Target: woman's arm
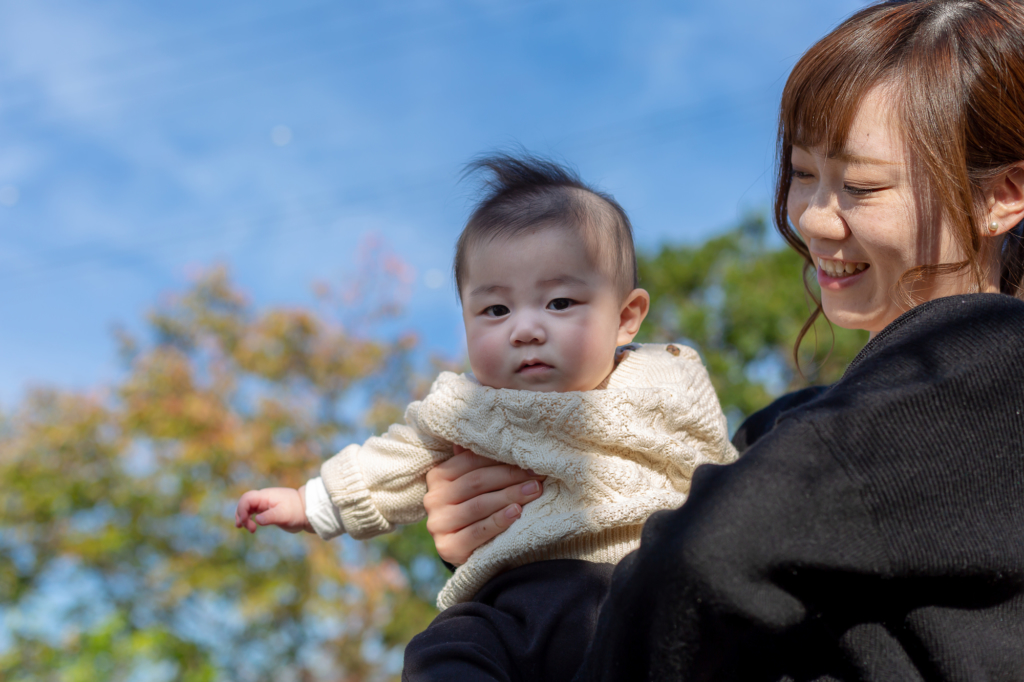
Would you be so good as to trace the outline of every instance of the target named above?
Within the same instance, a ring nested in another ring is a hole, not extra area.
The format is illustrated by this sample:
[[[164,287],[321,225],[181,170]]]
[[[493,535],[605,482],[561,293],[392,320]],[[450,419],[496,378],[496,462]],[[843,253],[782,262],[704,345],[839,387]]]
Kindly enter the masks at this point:
[[[429,471],[426,476],[427,492],[422,500],[428,516],[427,527],[433,538],[439,555],[447,562],[454,565],[464,564],[474,550],[510,526],[521,515],[522,505],[540,497],[544,477],[511,465],[498,463],[456,446],[454,456]]]
[[[860,489],[830,455],[810,426],[789,420],[762,438],[736,463],[726,466],[702,466],[695,471],[689,499],[680,509],[655,513],[645,525],[640,548],[618,564],[589,653],[575,680],[579,682],[613,682],[648,679],[804,679],[808,670],[844,671],[833,633],[876,603],[896,603],[880,578],[890,570],[873,522],[863,504]],[[884,679],[906,679],[898,675]]]

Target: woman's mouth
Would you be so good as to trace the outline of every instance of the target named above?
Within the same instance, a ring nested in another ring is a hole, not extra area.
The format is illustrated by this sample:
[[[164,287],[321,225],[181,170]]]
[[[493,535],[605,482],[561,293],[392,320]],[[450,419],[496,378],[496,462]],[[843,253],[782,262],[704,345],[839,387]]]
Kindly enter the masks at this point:
[[[856,284],[870,267],[869,263],[859,262],[854,262],[823,258],[815,256],[818,266],[816,271],[818,284],[823,291],[830,291],[837,292]]]
[[[818,267],[819,273],[823,273],[829,277],[835,279],[841,279],[853,276],[865,270],[870,266],[866,263],[860,262],[850,262],[839,260],[828,259],[817,257]]]

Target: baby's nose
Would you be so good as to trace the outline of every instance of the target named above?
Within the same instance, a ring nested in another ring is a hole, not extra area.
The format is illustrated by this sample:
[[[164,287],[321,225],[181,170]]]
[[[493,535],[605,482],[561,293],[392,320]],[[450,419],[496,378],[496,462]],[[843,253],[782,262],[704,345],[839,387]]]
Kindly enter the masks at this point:
[[[515,326],[510,340],[513,346],[542,343],[546,340],[546,336],[544,328],[534,316],[527,315],[520,318]]]

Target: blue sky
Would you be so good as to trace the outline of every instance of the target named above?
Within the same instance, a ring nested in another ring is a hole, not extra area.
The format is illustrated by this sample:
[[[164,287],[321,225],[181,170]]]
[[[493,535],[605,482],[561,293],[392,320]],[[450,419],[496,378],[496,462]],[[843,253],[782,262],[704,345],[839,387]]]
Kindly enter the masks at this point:
[[[117,1],[0,0],[0,406],[12,407],[29,384],[83,388],[112,381],[119,371],[110,330],[115,323],[137,330],[146,311],[166,292],[181,289],[197,269],[223,262],[257,304],[310,304],[313,281],[350,281],[360,270],[358,246],[373,234],[410,265],[414,276],[403,326],[417,330],[426,350],[457,357],[462,351],[461,319],[447,275],[453,245],[472,198],[471,186],[458,181],[461,166],[476,154],[517,144],[576,166],[585,179],[614,194],[632,216],[640,248],[705,238],[769,203],[776,104],[786,76],[801,52],[864,2],[805,0],[714,2],[583,2],[559,0],[341,3],[311,0],[148,3]]]

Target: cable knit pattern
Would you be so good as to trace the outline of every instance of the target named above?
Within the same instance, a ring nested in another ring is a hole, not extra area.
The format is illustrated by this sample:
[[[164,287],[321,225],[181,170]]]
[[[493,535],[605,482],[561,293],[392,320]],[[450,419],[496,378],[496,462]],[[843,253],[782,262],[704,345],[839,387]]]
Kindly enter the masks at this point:
[[[540,560],[566,558],[615,563],[639,546],[642,523],[655,511],[679,507],[685,500],[694,468],[703,463],[731,463],[737,455],[729,441],[726,421],[706,371],[695,351],[684,346],[629,345],[602,390],[560,393],[484,388],[470,376],[442,372],[425,398],[408,406],[404,425],[393,425],[384,436],[369,439],[364,445],[350,445],[322,466],[323,483],[341,514],[346,531],[356,538],[367,538],[424,518],[425,472],[452,454],[452,443],[464,446],[479,454],[548,475],[542,496],[524,507],[522,516],[511,528],[478,549],[453,575],[437,598],[441,609],[470,598],[493,576],[509,568]]]

